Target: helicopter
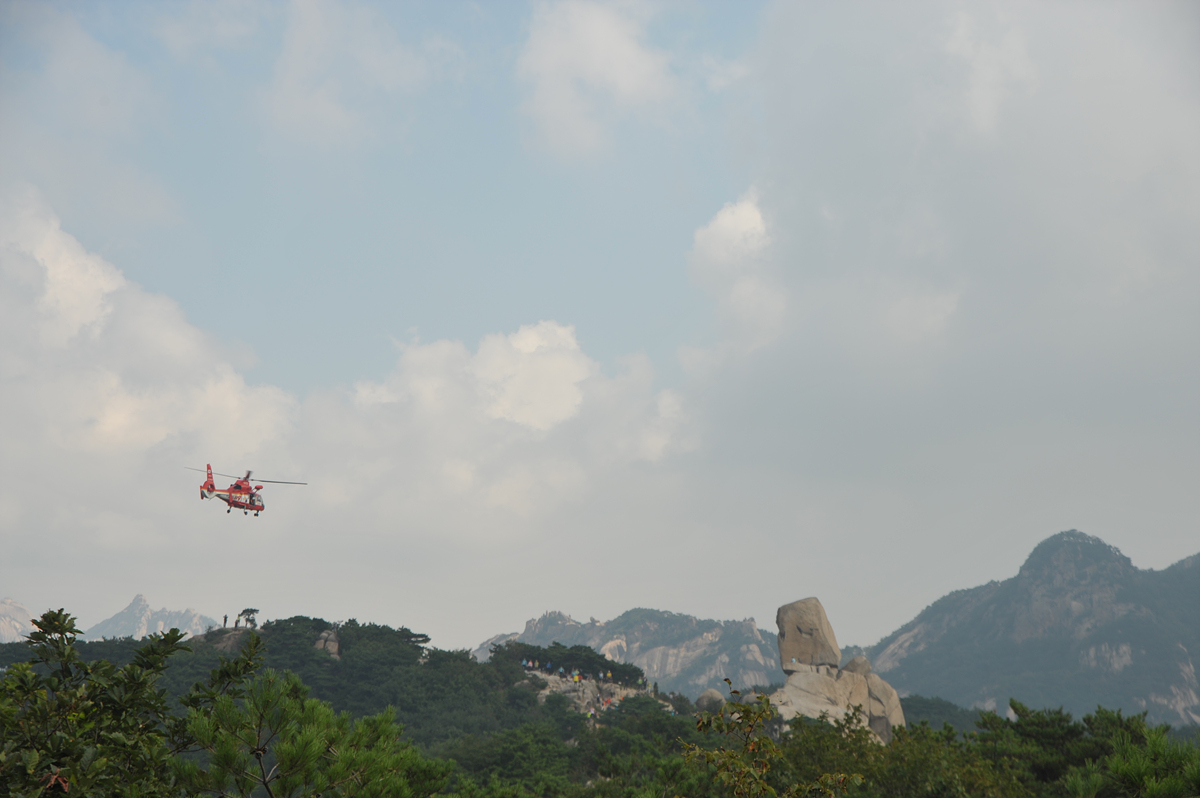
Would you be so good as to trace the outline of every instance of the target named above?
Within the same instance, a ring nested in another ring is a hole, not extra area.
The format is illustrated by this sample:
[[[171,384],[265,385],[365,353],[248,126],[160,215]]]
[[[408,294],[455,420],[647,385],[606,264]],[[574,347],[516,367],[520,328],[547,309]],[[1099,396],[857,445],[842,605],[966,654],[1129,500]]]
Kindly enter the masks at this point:
[[[189,467],[185,468],[206,473],[207,479],[200,487],[200,496],[202,500],[217,497],[228,505],[226,513],[230,513],[235,508],[243,509],[245,516],[252,511],[256,517],[265,509],[265,505],[259,493],[263,488],[263,484],[251,485],[251,471],[247,470],[244,476],[240,478],[235,476],[218,473],[216,475],[233,479],[234,483],[224,490],[217,489],[213,479],[214,474],[209,463],[204,470]],[[259,479],[254,481],[263,483],[276,484],[307,485],[307,482],[291,482]]]

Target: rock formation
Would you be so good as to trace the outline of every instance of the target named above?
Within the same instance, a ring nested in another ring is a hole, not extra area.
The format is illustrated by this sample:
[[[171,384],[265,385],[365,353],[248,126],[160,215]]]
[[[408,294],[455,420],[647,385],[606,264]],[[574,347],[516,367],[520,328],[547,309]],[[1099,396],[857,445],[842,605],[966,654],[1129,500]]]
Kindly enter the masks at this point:
[[[182,611],[171,611],[166,609],[152,610],[144,596],[139,593],[126,608],[112,617],[93,626],[86,631],[85,640],[131,637],[138,639],[176,627],[188,636],[201,634],[218,625],[214,619],[202,615],[189,608]]]
[[[340,642],[335,627],[321,632],[314,644],[314,647],[319,650],[323,650],[335,659],[340,659]]]
[[[4,598],[0,603],[0,643],[21,642],[33,629],[31,613],[25,606],[9,598]]]
[[[611,709],[619,707],[624,700],[637,696],[649,696],[650,692],[645,688],[627,686],[610,682],[600,682],[593,679],[583,679],[576,681],[569,677],[536,670],[526,670],[525,682],[533,689],[537,690],[537,702],[544,703],[550,694],[559,694],[565,696],[574,711],[594,716]],[[670,705],[662,702],[664,707],[669,709]]]
[[[886,681],[873,672],[866,656],[856,656],[843,668],[837,667],[842,655],[820,600],[809,598],[779,608],[777,615],[779,647],[782,668],[788,675],[784,686],[770,697],[785,722],[799,715],[815,718],[825,715],[831,719],[843,719],[855,707],[861,708],[862,719],[877,738],[886,743],[891,740],[893,727],[905,724],[898,694]]]
[[[786,674],[797,670],[794,666],[798,664],[837,667],[841,659],[841,655],[834,632],[818,599],[809,598],[780,607],[777,612],[778,642],[782,668]]]
[[[701,711],[716,712],[722,709],[725,704],[725,697],[717,690],[713,688],[708,688],[696,700],[696,707]]]
[[[489,639],[471,654],[479,661],[487,661],[492,646],[512,640],[542,646],[557,642],[567,646],[586,645],[603,654],[612,661],[637,665],[662,692],[678,692],[693,698],[710,687],[723,692],[728,677],[737,689],[782,682],[784,676],[777,667],[778,658],[775,635],[766,630],[760,630],[752,618],[739,621],[706,620],[687,615],[648,609],[633,609],[606,623],[592,618],[586,623],[577,621],[560,612],[548,612],[539,618],[528,621],[523,632],[498,635]]]
[[[1200,725],[1200,553],[1160,570],[1138,568],[1117,549],[1098,538],[1073,530],[1055,534],[1035,547],[1014,577],[947,594],[867,651],[875,670],[906,694],[938,696],[958,704],[1003,712],[1010,696],[1034,708],[1062,706],[1078,718],[1100,705],[1132,714],[1147,711],[1150,724]]]

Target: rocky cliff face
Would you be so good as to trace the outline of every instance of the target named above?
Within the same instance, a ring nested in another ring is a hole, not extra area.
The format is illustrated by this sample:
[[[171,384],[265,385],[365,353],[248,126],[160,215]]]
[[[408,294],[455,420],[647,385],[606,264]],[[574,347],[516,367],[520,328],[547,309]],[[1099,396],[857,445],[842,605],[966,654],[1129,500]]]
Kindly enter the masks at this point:
[[[904,715],[897,692],[877,674],[873,673],[869,660],[864,656],[856,656],[842,668],[838,667],[841,655],[834,632],[820,601],[813,597],[782,606],[777,613],[779,647],[782,667],[787,674],[785,685],[770,697],[784,721],[800,716],[841,720],[856,706],[863,714],[862,720],[879,740],[886,743],[892,739],[894,727],[905,724]]]
[[[679,692],[694,698],[708,688],[725,689],[724,679],[729,678],[736,687],[764,686],[783,681],[784,676],[778,665],[778,648],[774,634],[759,629],[752,618],[741,621],[713,621],[658,610],[634,609],[606,623],[592,619],[583,624],[560,612],[549,612],[539,618],[528,621],[523,632],[496,636],[488,640],[472,653],[481,661],[486,659],[492,645],[510,640],[545,646],[557,641],[565,645],[588,645],[614,661],[635,664],[645,672],[649,680],[658,683],[660,690]]]
[[[4,598],[0,603],[0,643],[20,642],[27,635],[34,630],[31,613],[25,606],[9,598]]]
[[[190,609],[179,611],[171,611],[166,609],[152,610],[144,596],[139,593],[124,610],[88,629],[85,634],[85,639],[92,640],[111,638],[131,637],[138,639],[174,628],[178,628],[189,636],[203,633],[209,628],[218,626],[217,622]]]
[[[1200,554],[1160,571],[1140,570],[1115,548],[1094,537],[1073,530],[1050,537],[1036,547],[1014,578],[948,594],[868,651],[876,672],[883,673],[901,692],[941,697],[966,706],[1003,708],[1011,696],[1033,706],[1062,706],[1079,715],[1095,709],[1096,705],[1148,713],[1152,722],[1200,723],[1200,691],[1195,672],[1195,658],[1200,652]]]

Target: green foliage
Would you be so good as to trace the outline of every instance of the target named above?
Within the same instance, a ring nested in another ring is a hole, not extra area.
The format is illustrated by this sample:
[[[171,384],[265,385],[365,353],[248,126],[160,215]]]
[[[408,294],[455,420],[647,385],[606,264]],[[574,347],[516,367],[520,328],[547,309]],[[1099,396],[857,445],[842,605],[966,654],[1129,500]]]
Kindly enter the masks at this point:
[[[1099,762],[1089,761],[1085,766],[1074,769],[1064,778],[1065,794],[1073,798],[1193,798],[1200,795],[1200,745],[1185,743],[1171,738],[1165,726],[1146,730],[1143,740],[1139,741],[1126,731],[1118,731],[1112,741],[1112,752]]]
[[[171,654],[181,649],[182,634],[176,630],[152,637],[137,651],[133,662],[120,669],[106,661],[84,662],[73,645],[79,631],[72,616],[61,610],[48,612],[33,622],[36,628],[27,641],[34,661],[8,667],[0,684],[0,726],[3,742],[0,752],[0,792],[16,797],[70,792],[75,795],[160,795],[172,788],[167,764],[174,753],[168,739],[169,712],[165,693],[155,685]]]
[[[187,649],[177,628],[148,638],[121,667],[102,659],[87,661],[78,652],[75,619],[62,610],[48,612],[33,622],[36,628],[27,641],[32,661],[10,665],[0,682],[0,729],[4,743],[0,749],[0,787],[12,796],[32,796],[74,790],[74,795],[157,795],[178,791],[169,765],[175,755],[187,750],[193,742],[181,717],[172,713],[168,693],[159,684],[171,656]],[[242,655],[213,669],[206,683],[197,683],[180,697],[180,705],[199,711],[222,696],[237,695],[242,682],[260,659],[258,640],[252,637]]]
[[[1088,762],[1096,762],[1114,752],[1116,740],[1126,736],[1137,745],[1145,745],[1148,732],[1144,713],[1127,717],[1120,712],[1101,708],[1077,721],[1061,708],[1034,710],[1013,699],[1010,706],[1017,719],[1010,720],[993,712],[982,713],[977,725],[980,730],[974,742],[980,752],[998,767],[1007,769],[1019,778],[1031,796],[1055,796],[1064,794],[1065,780],[1072,771],[1085,768]]]
[[[719,713],[703,712],[697,720],[697,728],[701,733],[722,735],[727,741],[710,750],[691,743],[685,745],[684,759],[691,764],[703,763],[714,769],[717,782],[728,787],[736,798],[791,798],[810,795],[834,796],[862,783],[862,775],[824,772],[810,781],[792,781],[777,789],[770,778],[772,766],[784,759],[783,752],[771,733],[776,713],[767,695],[760,695],[754,703],[741,703],[739,691],[730,689],[731,699]]]
[[[414,798],[431,795],[444,787],[452,765],[423,758],[410,744],[401,740],[401,730],[390,711],[352,721],[348,713],[335,714],[328,704],[308,697],[308,690],[296,675],[267,669],[254,679],[240,696],[221,695],[209,707],[189,709],[186,723],[198,749],[206,754],[202,762],[177,758],[173,764],[178,781],[196,795],[250,796],[260,787],[269,796],[392,796]]]
[[[910,695],[900,698],[901,705],[907,724],[911,726],[925,722],[934,729],[940,729],[947,723],[954,727],[960,734],[967,734],[976,730],[976,724],[981,714],[979,710],[966,709],[941,698]]]
[[[10,665],[0,681],[0,789],[5,795],[30,796],[64,793],[83,796],[250,795],[260,786],[269,796],[363,795],[428,796],[442,788],[453,765],[427,760],[400,738],[400,729],[390,711],[356,721],[307,696],[308,690],[295,675],[268,671],[248,681],[262,661],[261,639],[248,634],[241,655],[231,660],[219,659],[207,678],[177,697],[184,714],[172,713],[168,693],[158,684],[172,656],[187,650],[178,629],[148,638],[122,667],[104,659],[84,660],[75,642],[79,631],[72,617],[61,610],[44,614],[27,642],[33,661]]]
[[[591,678],[611,672],[613,682],[628,686],[640,685],[645,681],[643,671],[635,665],[613,662],[592,648],[582,645],[567,647],[555,641],[547,648],[514,641],[492,647],[490,660],[513,663],[519,666],[522,661],[539,663],[541,669],[549,667],[554,674],[561,668],[567,673],[577,671]]]
[[[995,767],[969,741],[964,741],[952,726],[947,725],[936,731],[927,724],[919,724],[912,727],[895,729],[892,742],[885,747],[869,777],[868,794],[883,796],[913,796],[977,798],[1015,798],[1026,794],[1016,777],[1005,769]]]
[[[538,703],[545,682],[527,673],[520,660],[536,660],[589,673],[602,672],[635,682],[642,677],[585,648],[500,646],[489,663],[476,663],[467,652],[427,648],[428,637],[408,630],[349,621],[337,627],[340,659],[312,644],[331,624],[302,616],[263,624],[261,632],[217,630],[183,644],[177,631],[138,643],[129,639],[78,643],[73,619],[61,612],[44,615],[29,645],[0,645],[0,723],[0,795],[144,795],[430,795],[440,791],[467,798],[710,798],[847,794],[851,796],[943,796],[1104,798],[1199,795],[1200,759],[1196,742],[1147,726],[1145,713],[1129,717],[1101,708],[1077,721],[1061,709],[1035,710],[1013,701],[1014,719],[960,709],[936,699],[904,698],[909,723],[884,746],[867,730],[857,709],[838,722],[798,718],[784,727],[764,696],[744,702],[737,690],[721,712],[695,717],[692,702],[677,694],[630,697],[592,719],[573,711],[567,697],[553,693]],[[963,722],[962,716],[978,716],[977,734],[924,720]]]

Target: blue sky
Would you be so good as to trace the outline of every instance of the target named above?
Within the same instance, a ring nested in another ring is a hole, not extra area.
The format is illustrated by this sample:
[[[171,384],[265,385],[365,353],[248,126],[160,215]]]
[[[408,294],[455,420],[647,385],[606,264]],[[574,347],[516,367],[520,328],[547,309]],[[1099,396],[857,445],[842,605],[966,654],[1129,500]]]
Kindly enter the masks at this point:
[[[65,605],[93,624],[143,592],[153,604],[220,614],[256,605],[270,618],[300,613],[410,625],[446,646],[468,646],[552,608],[605,619],[637,605],[768,624],[777,605],[816,594],[845,642],[873,643],[947,591],[1013,575],[1036,542],[1067,527],[1102,536],[1144,567],[1162,567],[1199,550],[1200,419],[1200,80],[1197,11],[1191,4],[892,4],[601,2],[387,4],[210,2],[0,5],[0,414],[6,446],[0,456],[0,591],[36,609]],[[311,482],[307,489],[272,488],[261,519],[236,518],[197,501],[186,464]]]

